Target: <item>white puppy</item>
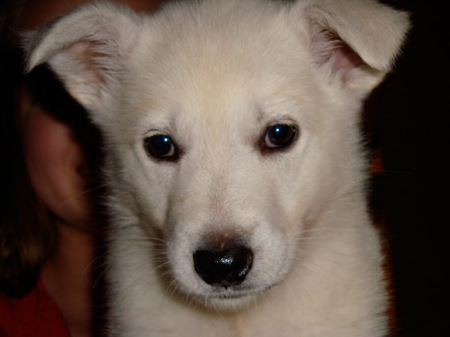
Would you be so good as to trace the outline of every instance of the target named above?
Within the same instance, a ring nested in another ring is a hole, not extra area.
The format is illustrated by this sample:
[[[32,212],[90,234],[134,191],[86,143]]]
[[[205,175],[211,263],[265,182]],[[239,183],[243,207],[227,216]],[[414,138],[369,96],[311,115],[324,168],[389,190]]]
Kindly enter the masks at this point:
[[[379,234],[371,225],[365,202],[366,163],[358,128],[362,101],[390,70],[408,28],[408,15],[370,0],[301,0],[294,2],[243,0],[209,0],[172,2],[154,15],[141,15],[114,3],[98,2],[85,5],[43,29],[27,36],[28,69],[47,62],[76,100],[83,104],[105,136],[106,157],[105,174],[111,223],[108,245],[108,279],[110,299],[109,331],[111,336],[165,336],[366,337],[385,336],[388,332],[388,299]]]

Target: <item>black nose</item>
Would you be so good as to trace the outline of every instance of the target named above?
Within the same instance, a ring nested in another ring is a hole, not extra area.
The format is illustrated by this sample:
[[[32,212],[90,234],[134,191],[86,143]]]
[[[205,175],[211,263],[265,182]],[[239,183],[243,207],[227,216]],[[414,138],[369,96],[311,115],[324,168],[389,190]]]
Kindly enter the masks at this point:
[[[193,254],[194,262],[194,266],[197,273],[205,282],[211,285],[215,285],[225,287],[236,285],[242,283],[252,267],[253,257],[253,251],[243,246],[233,246],[220,250],[198,250]]]

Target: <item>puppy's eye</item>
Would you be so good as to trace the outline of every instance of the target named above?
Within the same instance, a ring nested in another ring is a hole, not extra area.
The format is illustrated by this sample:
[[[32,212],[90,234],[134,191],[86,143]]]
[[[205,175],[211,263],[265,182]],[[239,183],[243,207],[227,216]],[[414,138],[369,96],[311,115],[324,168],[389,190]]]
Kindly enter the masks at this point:
[[[277,124],[267,128],[263,141],[263,146],[269,149],[273,149],[284,148],[292,144],[296,138],[297,133],[297,129],[295,126],[286,124]]]
[[[160,134],[151,136],[144,139],[144,147],[148,154],[156,158],[161,159],[168,160],[172,160],[176,159],[178,151],[174,143],[169,136]]]

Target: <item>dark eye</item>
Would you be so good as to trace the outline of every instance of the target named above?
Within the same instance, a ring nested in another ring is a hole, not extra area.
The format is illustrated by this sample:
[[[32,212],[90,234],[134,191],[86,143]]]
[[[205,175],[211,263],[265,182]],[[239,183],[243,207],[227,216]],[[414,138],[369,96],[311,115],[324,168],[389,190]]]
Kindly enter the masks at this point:
[[[161,135],[157,135],[151,136],[144,139],[144,146],[148,154],[159,159],[171,160],[176,158],[177,154],[177,149],[175,145],[169,136],[165,135]]]
[[[285,148],[293,143],[296,138],[297,130],[296,126],[285,124],[277,124],[272,126],[268,127],[264,137],[264,146],[269,149]]]

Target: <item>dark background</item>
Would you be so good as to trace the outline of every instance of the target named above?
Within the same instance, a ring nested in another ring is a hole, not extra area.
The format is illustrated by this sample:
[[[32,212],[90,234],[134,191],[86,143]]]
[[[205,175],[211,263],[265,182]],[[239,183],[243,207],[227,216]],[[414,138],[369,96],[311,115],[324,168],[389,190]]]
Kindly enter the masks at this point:
[[[450,336],[450,311],[448,307],[449,266],[447,249],[450,245],[446,228],[450,226],[448,198],[448,117],[450,113],[448,104],[450,72],[450,53],[447,46],[450,42],[450,30],[444,1],[385,0],[384,2],[397,8],[406,10],[412,14],[413,28],[410,33],[403,53],[393,73],[375,92],[369,104],[376,113],[370,117],[372,125],[370,146],[382,153],[383,170],[372,177],[372,200],[375,216],[383,225],[390,248],[394,287],[394,296],[397,308],[397,337],[420,337]]]

